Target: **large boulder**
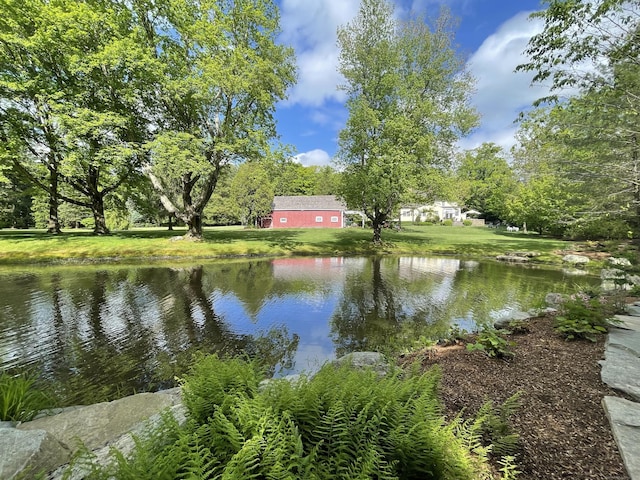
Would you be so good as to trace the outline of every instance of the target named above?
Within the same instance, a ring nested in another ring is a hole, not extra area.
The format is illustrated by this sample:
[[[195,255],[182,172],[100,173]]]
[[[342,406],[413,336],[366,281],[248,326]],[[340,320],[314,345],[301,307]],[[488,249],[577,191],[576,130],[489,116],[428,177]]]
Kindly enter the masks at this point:
[[[0,429],[0,479],[27,478],[37,478],[38,474],[48,472],[67,461],[70,457],[71,452],[57,440],[45,430],[35,430],[25,431],[14,428],[9,427]]]
[[[568,255],[563,256],[562,261],[569,264],[576,265],[585,265],[589,263],[589,258],[585,256],[581,255],[572,254],[568,254]]]
[[[332,362],[331,363],[337,366],[342,366],[346,364],[358,369],[372,369],[381,375],[385,375],[388,373],[390,366],[384,355],[378,352],[353,352],[337,359]]]
[[[553,293],[548,293],[545,297],[545,303],[548,307],[557,308],[561,306],[565,302],[568,297],[564,294],[551,292]]]
[[[610,265],[618,267],[629,267],[631,266],[631,262],[626,258],[618,257],[609,257],[606,262]]]
[[[24,474],[27,469],[50,471],[70,461],[72,455],[80,445],[94,451],[118,441],[124,444],[134,445],[132,439],[119,440],[124,436],[136,432],[142,432],[149,428],[150,418],[159,423],[160,412],[170,409],[181,408],[179,388],[163,392],[138,394],[113,401],[64,410],[59,414],[37,418],[32,421],[20,424],[13,431],[14,438],[33,439],[29,442],[15,441],[21,450],[10,456],[23,459],[20,467]],[[182,411],[175,410],[174,416],[178,420],[185,415]],[[13,478],[2,473],[0,468],[0,478]],[[5,441],[10,435],[3,432]]]

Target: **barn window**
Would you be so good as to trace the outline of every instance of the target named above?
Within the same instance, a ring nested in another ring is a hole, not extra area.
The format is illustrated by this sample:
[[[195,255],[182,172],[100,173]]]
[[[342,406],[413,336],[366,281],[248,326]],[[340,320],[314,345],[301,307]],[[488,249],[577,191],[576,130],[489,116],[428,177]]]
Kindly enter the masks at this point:
[[[280,223],[287,223],[287,218],[285,217],[280,217]]]
[[[337,216],[332,216],[331,218],[331,222],[334,223],[338,223],[339,220]]]
[[[323,217],[321,216],[316,216],[315,220],[317,224],[318,223],[322,223],[323,221]]]

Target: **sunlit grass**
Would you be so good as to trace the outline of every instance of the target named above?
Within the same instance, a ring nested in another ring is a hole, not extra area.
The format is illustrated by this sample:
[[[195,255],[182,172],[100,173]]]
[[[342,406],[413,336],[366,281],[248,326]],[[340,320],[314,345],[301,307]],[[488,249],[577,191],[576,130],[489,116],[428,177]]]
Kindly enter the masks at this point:
[[[173,238],[186,233],[184,229],[169,230],[159,228],[137,229],[116,232],[108,236],[93,236],[89,230],[68,231],[58,236],[47,235],[43,230],[0,230],[0,263],[4,264],[37,262],[90,261],[191,258],[208,258],[242,256],[332,255],[401,254],[452,254],[468,256],[494,256],[510,251],[539,251],[543,261],[556,261],[557,257],[552,252],[568,247],[568,242],[540,237],[534,234],[513,233],[478,227],[410,226],[406,226],[400,231],[384,230],[383,245],[376,247],[372,244],[372,230],[358,228],[338,229],[283,229],[267,230],[243,229],[239,227],[218,227],[205,229],[204,242],[192,242]]]

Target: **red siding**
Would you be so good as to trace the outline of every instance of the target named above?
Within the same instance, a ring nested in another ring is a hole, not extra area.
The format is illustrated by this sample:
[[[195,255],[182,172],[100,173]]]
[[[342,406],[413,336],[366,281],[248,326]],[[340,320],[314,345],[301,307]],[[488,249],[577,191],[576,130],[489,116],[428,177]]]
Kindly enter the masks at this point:
[[[307,210],[303,211],[289,210],[281,210],[272,212],[271,228],[278,228],[343,228],[343,223],[342,212],[339,210]],[[331,217],[337,217],[338,222],[331,222]],[[316,221],[316,217],[322,217],[322,221]],[[280,221],[284,218],[286,221]]]

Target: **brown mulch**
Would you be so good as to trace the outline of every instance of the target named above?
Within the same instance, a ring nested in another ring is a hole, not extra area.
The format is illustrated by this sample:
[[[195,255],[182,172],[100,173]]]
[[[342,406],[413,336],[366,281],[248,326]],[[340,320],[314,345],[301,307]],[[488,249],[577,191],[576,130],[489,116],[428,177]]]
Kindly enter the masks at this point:
[[[517,462],[521,480],[560,479],[585,479],[620,480],[629,478],[622,462],[601,402],[605,395],[623,396],[601,382],[599,360],[603,359],[605,337],[601,336],[595,343],[587,341],[566,341],[552,330],[552,318],[543,317],[530,320],[529,332],[510,336],[516,344],[513,357],[506,360],[490,358],[480,351],[468,351],[462,344],[416,352],[401,359],[402,365],[419,361],[426,369],[437,363],[442,369],[441,394],[447,415],[453,416],[462,410],[471,415],[488,399],[499,405],[516,392],[521,391],[521,407],[512,419],[512,425],[520,437],[520,451]]]

